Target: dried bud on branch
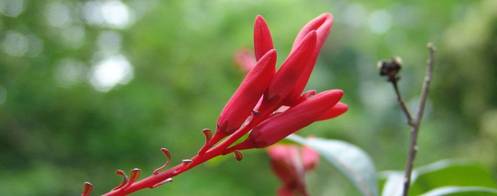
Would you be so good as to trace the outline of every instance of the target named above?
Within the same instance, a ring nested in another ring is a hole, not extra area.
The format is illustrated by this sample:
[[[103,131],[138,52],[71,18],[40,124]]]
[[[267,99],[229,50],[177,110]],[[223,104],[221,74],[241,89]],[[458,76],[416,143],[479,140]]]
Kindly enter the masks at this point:
[[[400,75],[399,77],[398,74],[400,71],[402,67],[402,62],[400,57],[395,57],[390,60],[386,60],[378,62],[378,67],[380,76],[386,76],[388,81],[392,82],[397,81],[400,79]]]

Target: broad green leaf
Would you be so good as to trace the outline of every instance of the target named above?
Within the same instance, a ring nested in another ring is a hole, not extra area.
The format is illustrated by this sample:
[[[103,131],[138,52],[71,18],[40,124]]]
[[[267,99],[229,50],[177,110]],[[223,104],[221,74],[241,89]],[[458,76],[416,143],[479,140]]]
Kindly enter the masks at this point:
[[[416,169],[415,181],[410,192],[413,195],[417,195],[438,187],[451,186],[472,186],[492,188],[497,188],[497,184],[493,178],[491,172],[479,164],[466,161],[460,161],[442,160]]]
[[[422,194],[422,196],[430,196],[453,195],[464,196],[462,195],[480,196],[484,196],[497,195],[497,189],[495,189],[484,187],[466,186],[468,187],[460,186],[447,186],[445,187],[441,187],[430,191],[426,193]]]
[[[343,141],[326,139],[316,138],[310,138],[306,139],[296,135],[292,135],[287,138],[303,145],[306,145],[316,150],[321,156],[335,167],[348,178],[363,195],[370,196],[374,196],[378,195],[377,184],[376,171],[373,163],[366,153],[358,147]]]
[[[438,187],[453,186],[465,186],[478,187],[497,188],[497,185],[491,176],[490,172],[480,166],[480,165],[465,161],[443,160],[425,166],[419,167],[412,171],[412,176],[410,194],[413,195],[418,195]],[[386,177],[386,181],[383,186],[382,196],[396,196],[401,195],[403,182],[403,171],[388,171],[381,174]]]

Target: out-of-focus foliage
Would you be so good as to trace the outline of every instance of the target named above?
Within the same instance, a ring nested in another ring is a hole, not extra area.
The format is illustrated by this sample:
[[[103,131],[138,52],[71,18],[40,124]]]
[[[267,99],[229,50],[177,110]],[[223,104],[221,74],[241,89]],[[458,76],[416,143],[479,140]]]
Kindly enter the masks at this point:
[[[421,166],[413,170],[412,185],[410,191],[410,195],[420,195],[428,193],[435,195],[436,191],[449,191],[453,193],[464,192],[473,192],[473,195],[495,195],[488,192],[497,192],[497,185],[491,174],[487,168],[482,167],[482,165],[474,162],[449,160],[443,160],[423,166]],[[382,192],[382,196],[398,196],[402,195],[403,171],[388,171],[380,173],[380,183],[383,188]],[[439,195],[448,195],[449,193]]]
[[[159,148],[164,146],[170,149],[176,162],[193,154],[204,141],[200,131],[204,127],[214,128],[218,113],[243,76],[232,60],[233,53],[240,48],[251,48],[252,22],[257,13],[265,16],[273,33],[281,62],[289,51],[294,35],[305,22],[323,12],[333,12],[336,22],[322,52],[309,86],[314,89],[342,88],[346,91],[345,101],[352,108],[344,117],[307,127],[301,134],[346,140],[359,146],[369,153],[379,170],[403,168],[407,146],[408,129],[395,101],[392,89],[377,73],[375,65],[378,60],[400,55],[405,65],[402,71],[401,90],[411,104],[415,104],[423,76],[426,56],[425,42],[433,41],[438,47],[432,94],[421,132],[417,165],[447,158],[465,158],[480,162],[489,168],[497,168],[497,11],[496,1],[492,0],[426,0],[403,2],[392,0],[373,1],[365,0],[241,0],[237,1],[219,0],[206,1],[198,0],[91,0],[87,1],[65,0],[0,0],[0,195],[74,195],[79,193],[83,181],[89,180],[96,185],[95,194],[107,191],[120,181],[113,171],[118,168],[128,170],[136,166],[149,173],[163,161]],[[176,178],[174,182],[155,190],[146,190],[136,195],[273,195],[278,183],[271,174],[263,151],[250,151],[241,163],[231,160],[210,162]],[[348,182],[334,170],[323,168],[309,179],[325,195],[358,194]]]

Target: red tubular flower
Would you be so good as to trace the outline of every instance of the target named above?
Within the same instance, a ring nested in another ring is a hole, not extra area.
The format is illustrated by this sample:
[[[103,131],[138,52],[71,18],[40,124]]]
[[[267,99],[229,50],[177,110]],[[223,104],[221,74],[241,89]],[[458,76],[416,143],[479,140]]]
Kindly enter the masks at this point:
[[[295,105],[300,96],[304,89],[309,79],[317,59],[320,50],[322,46],[325,42],[327,38],[333,24],[333,16],[329,13],[325,13],[312,20],[303,27],[297,36],[294,42],[293,46],[292,51],[297,49],[299,44],[304,40],[306,35],[311,32],[315,30],[317,36],[316,47],[312,54],[308,57],[309,59],[306,65],[303,65],[302,73],[288,98],[285,101],[285,105]]]
[[[256,60],[259,60],[265,53],[274,48],[270,31],[263,17],[259,15],[256,18],[254,26],[254,48]]]
[[[319,153],[308,147],[301,147],[294,145],[285,145],[281,144],[272,146],[267,149],[272,169],[275,174],[282,182],[282,186],[278,190],[278,196],[308,195],[305,182],[305,173],[315,168],[319,161]]]
[[[282,101],[292,92],[300,77],[305,69],[305,67],[309,62],[309,57],[315,52],[316,42],[316,31],[311,31],[304,37],[302,41],[296,49],[292,52],[290,54],[276,74],[273,80],[270,85],[268,90],[266,94],[268,100],[276,99]]]
[[[129,178],[120,170],[116,173],[124,177],[124,181],[115,188],[103,195],[110,196],[123,196],[147,188],[154,188],[166,183],[171,182],[172,178],[216,157],[230,153],[235,153],[237,160],[242,158],[240,150],[266,147],[307,126],[314,122],[333,118],[347,111],[347,105],[339,102],[343,94],[343,90],[329,90],[317,94],[313,89],[302,94],[312,71],[320,50],[327,37],[333,22],[332,14],[325,13],[306,24],[299,33],[294,42],[291,52],[276,74],[275,71],[276,53],[274,49],[270,31],[263,17],[257,16],[254,26],[254,56],[244,53],[236,58],[237,62],[246,66],[249,71],[243,81],[224,107],[218,119],[216,132],[213,136],[211,130],[204,129],[205,142],[196,155],[164,171],[170,160],[170,152],[166,149],[161,149],[168,160],[147,177],[138,181],[140,169],[133,169]],[[283,186],[278,191],[279,196],[307,195],[303,175],[307,170],[312,169],[317,162],[318,156],[310,151],[305,149],[301,151],[295,148],[288,148],[279,149],[275,148],[269,149],[272,160],[273,168],[283,182]],[[86,184],[82,195],[89,195],[90,185]],[[235,144],[240,138],[249,135],[242,143]]]
[[[221,113],[217,123],[219,131],[228,135],[238,129],[250,114],[269,84],[274,75],[276,59],[276,53],[274,49],[267,52],[247,75],[233,95],[227,103]]]
[[[235,146],[234,149],[238,149],[261,148],[266,147],[277,142],[302,128],[307,126],[316,121],[329,117],[328,112],[336,105],[343,95],[343,90],[329,90],[320,93],[309,98],[295,106],[280,114],[277,114],[264,121],[254,128],[245,141]],[[332,113],[336,114],[337,112]]]
[[[323,13],[306,24],[299,32],[294,41],[292,48],[292,50],[296,48],[296,47],[309,32],[313,30],[317,32],[318,37],[318,41],[317,48],[320,49],[326,40],[330,30],[333,24],[333,17],[331,13]]]
[[[348,106],[346,104],[339,102],[333,107],[328,110],[318,118],[319,121],[326,120],[337,117],[338,116],[344,113],[348,110]]]
[[[274,49],[274,48],[270,31],[263,17],[259,15],[256,18],[254,26],[254,31],[253,35],[255,56],[246,50],[241,50],[235,53],[235,62],[240,65],[243,70],[247,72],[251,70],[254,66],[257,59],[258,60],[266,53],[270,50]]]
[[[237,90],[225,106],[219,117],[217,125],[218,127],[218,131],[223,133],[225,136],[237,130],[248,117],[272,80],[275,71],[276,55],[273,45],[270,31],[263,17],[257,15],[254,26],[254,42],[255,60],[258,61],[249,72],[244,79]],[[249,65],[250,58],[249,54],[244,54],[244,62],[242,63]],[[218,137],[222,133],[217,133]]]

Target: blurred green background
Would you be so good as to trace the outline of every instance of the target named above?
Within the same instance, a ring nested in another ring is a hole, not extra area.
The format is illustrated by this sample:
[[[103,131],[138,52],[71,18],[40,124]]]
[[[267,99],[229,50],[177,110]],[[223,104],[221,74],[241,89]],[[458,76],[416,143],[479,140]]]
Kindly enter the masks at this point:
[[[121,180],[113,173],[118,167],[127,171],[135,167],[141,168],[144,176],[165,161],[158,148],[170,148],[175,163],[194,154],[203,142],[202,127],[215,128],[217,115],[244,75],[233,61],[233,54],[241,48],[252,48],[252,26],[254,17],[259,13],[265,17],[272,31],[280,63],[289,51],[295,35],[303,24],[323,12],[333,12],[336,21],[307,88],[322,90],[338,87],[345,90],[344,102],[350,105],[350,111],[340,118],[315,124],[303,130],[299,134],[346,140],[361,147],[370,154],[378,170],[403,170],[406,155],[408,131],[390,85],[377,75],[376,61],[394,56],[402,57],[404,64],[400,89],[414,110],[423,77],[427,54],[426,43],[431,40],[438,48],[433,87],[421,132],[417,166],[443,159],[452,158],[476,161],[492,172],[495,178],[497,171],[497,23],[497,0],[451,0],[426,0],[401,2],[393,0],[239,0],[184,0],[101,0],[79,1],[0,0],[0,195],[79,195],[83,181],[92,181],[96,195],[109,190]],[[246,152],[243,162],[237,162],[230,156],[212,161],[176,178],[174,182],[154,190],[145,190],[135,195],[273,195],[279,183],[271,173],[264,150]],[[344,178],[323,164],[310,180],[314,195],[354,195],[358,194]]]

